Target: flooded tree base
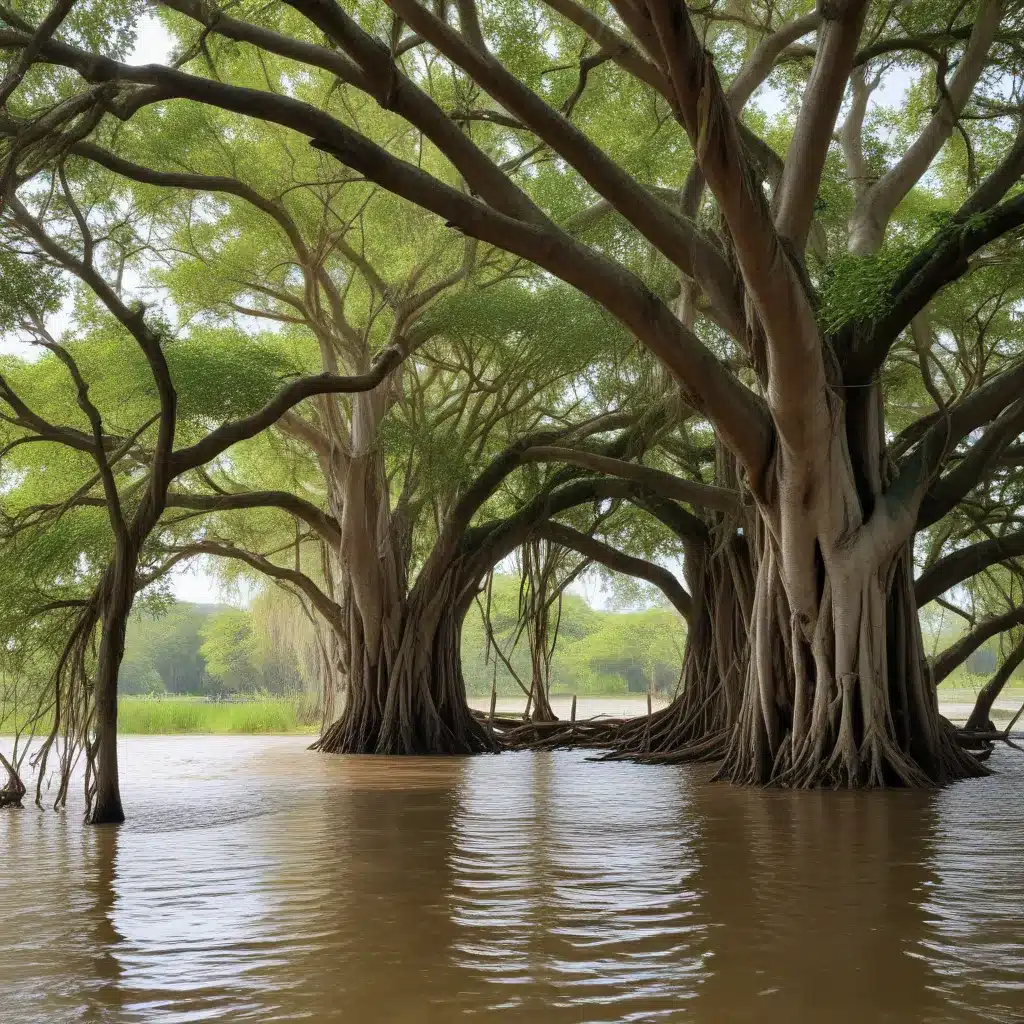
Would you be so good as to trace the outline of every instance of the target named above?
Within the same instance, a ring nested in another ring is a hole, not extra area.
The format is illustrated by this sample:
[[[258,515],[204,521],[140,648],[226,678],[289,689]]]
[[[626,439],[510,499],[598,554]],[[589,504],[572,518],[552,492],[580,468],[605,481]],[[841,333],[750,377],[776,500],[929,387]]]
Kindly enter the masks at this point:
[[[11,807],[20,808],[26,792],[26,788],[16,768],[4,755],[0,752],[0,766],[7,770],[8,780],[4,787],[0,789],[0,808]]]
[[[725,730],[716,730],[703,737],[688,737],[676,747],[663,742],[654,749],[650,737],[678,735],[681,718],[677,701],[653,715],[619,719],[593,719],[569,722],[534,723],[508,717],[495,718],[489,725],[501,749],[512,751],[581,750],[601,751],[601,761],[625,761],[642,764],[661,765],[693,763],[721,763],[715,779],[739,785],[797,789],[833,788],[931,788],[962,779],[983,777],[991,773],[983,763],[991,752],[993,739],[1002,739],[1014,746],[1003,734],[981,735],[967,733],[942,720],[942,777],[937,779],[920,772],[896,774],[866,772],[850,776],[837,769],[838,760],[824,765],[821,772],[804,775],[782,771],[761,782],[745,777],[734,778],[728,773],[726,759],[729,737]]]

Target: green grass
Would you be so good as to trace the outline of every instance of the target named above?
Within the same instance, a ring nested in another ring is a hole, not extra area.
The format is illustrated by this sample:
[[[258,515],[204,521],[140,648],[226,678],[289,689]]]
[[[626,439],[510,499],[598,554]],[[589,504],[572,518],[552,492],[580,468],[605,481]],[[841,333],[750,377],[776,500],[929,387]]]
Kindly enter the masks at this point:
[[[140,697],[125,697],[119,701],[119,732],[124,735],[184,735],[188,734],[241,735],[315,734],[319,724],[300,700],[285,698],[264,698],[242,703],[221,703],[192,698],[149,699]],[[938,692],[940,704],[973,704],[979,690],[988,677],[969,675],[961,668],[944,681]],[[1003,692],[1000,700],[1024,703],[1024,679],[1013,678]],[[13,734],[18,720],[14,712],[0,709],[0,736]],[[614,694],[616,698],[635,696],[642,702],[644,694]],[[49,722],[37,725],[36,734],[46,732]],[[997,711],[995,717],[1009,717],[1009,713]]]
[[[947,677],[938,687],[939,702],[956,703],[973,703],[979,691],[989,681],[990,675],[969,675],[962,666]],[[999,699],[1024,703],[1024,678],[1011,677],[1001,692]]]
[[[279,734],[315,732],[315,724],[305,715],[299,701],[269,698],[245,703],[223,703],[176,699],[153,700],[124,698],[119,703],[119,732],[126,735],[211,734]]]
[[[319,723],[311,717],[300,701],[283,698],[267,698],[241,703],[222,703],[184,698],[154,699],[126,697],[119,701],[118,730],[121,735],[160,735],[193,734],[232,735],[314,734]],[[16,720],[12,713],[0,718],[0,734],[14,733]],[[37,733],[46,731],[42,723],[37,729]]]

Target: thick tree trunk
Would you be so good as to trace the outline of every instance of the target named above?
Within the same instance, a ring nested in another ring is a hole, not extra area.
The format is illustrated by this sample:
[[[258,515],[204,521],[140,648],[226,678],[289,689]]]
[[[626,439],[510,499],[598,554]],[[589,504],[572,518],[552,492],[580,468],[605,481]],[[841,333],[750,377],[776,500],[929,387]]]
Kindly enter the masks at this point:
[[[461,662],[461,627],[468,605],[465,595],[467,589],[475,594],[475,585],[467,586],[448,575],[440,586],[433,586],[428,577],[414,588],[407,605],[402,634],[393,663],[378,752],[393,754],[469,754],[494,751],[499,748],[488,730],[473,714],[466,701]]]
[[[449,577],[436,586],[426,577],[419,581],[394,617],[400,623],[397,632],[381,631],[377,647],[371,653],[365,631],[353,607],[347,644],[350,652],[345,710],[313,747],[328,753],[410,755],[457,755],[496,751],[497,745],[485,726],[476,719],[466,701],[460,650],[461,627],[468,603],[461,596],[467,591]]]
[[[912,523],[903,507],[882,503],[884,467],[878,421],[867,404],[835,416],[835,434],[816,458],[801,460],[781,446],[749,539],[756,575],[743,700],[718,777],[741,783],[799,786],[928,786],[983,773],[981,765],[957,744],[953,729],[939,716],[935,692],[927,677],[911,573]]]
[[[313,748],[329,753],[415,755],[467,754],[497,749],[492,736],[474,717],[466,701],[461,667],[460,640],[462,621],[475,590],[470,582],[459,585],[457,568],[446,567],[444,552],[435,550],[411,591],[408,587],[409,540],[400,509],[392,511],[378,428],[385,400],[379,391],[353,396],[348,456],[335,467],[326,467],[333,512],[341,524],[340,546],[332,563],[344,621],[334,624],[338,649],[344,652],[345,706],[340,716],[325,731]]]

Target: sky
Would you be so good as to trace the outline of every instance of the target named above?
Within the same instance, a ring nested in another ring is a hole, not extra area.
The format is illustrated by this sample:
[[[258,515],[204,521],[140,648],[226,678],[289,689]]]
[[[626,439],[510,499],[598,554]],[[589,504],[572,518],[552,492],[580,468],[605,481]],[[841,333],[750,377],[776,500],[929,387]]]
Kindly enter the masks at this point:
[[[171,45],[171,41],[169,36],[158,19],[154,14],[145,14],[139,23],[135,48],[126,61],[131,65],[142,65],[150,63],[165,63],[169,57]]]

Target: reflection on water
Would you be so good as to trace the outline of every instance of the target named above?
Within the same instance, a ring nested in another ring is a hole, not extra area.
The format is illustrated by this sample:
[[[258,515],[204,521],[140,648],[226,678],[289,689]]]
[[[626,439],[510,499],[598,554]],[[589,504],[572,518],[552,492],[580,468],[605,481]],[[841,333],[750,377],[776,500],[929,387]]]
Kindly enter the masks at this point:
[[[1024,765],[998,752],[999,775],[936,793],[853,794],[762,792],[706,784],[707,770],[597,763],[571,753],[509,755],[455,761],[328,758],[306,752],[300,739],[179,738],[124,741],[128,825],[119,830],[86,830],[73,809],[65,816],[31,810],[0,814],[0,1021],[250,1021],[445,1022],[466,1016],[482,1021],[579,1022],[870,1022],[1021,1021],[1024,1012]]]

